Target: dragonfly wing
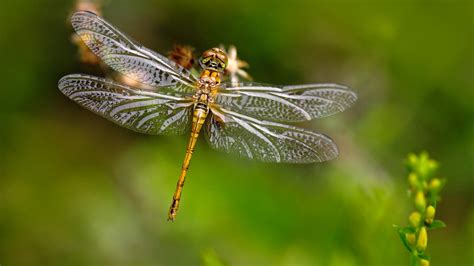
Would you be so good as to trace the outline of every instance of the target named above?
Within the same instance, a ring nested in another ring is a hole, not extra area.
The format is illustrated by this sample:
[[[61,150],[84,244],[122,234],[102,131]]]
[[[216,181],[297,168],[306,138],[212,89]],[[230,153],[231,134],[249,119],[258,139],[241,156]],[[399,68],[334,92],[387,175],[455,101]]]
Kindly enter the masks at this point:
[[[295,127],[274,122],[260,120],[220,108],[221,109],[212,108],[212,114],[207,122],[205,129],[208,141],[213,148],[242,157],[267,162],[308,163],[326,161],[337,157],[338,153],[337,145],[327,136]]]
[[[180,83],[191,85],[196,79],[190,72],[167,58],[146,48],[136,42],[103,19],[92,12],[84,11],[80,11],[73,14],[71,18],[72,26],[87,46],[107,64],[114,69],[130,78],[148,85],[157,86],[165,86]]]
[[[216,97],[215,102],[219,105],[228,110],[248,115],[256,118],[280,122],[299,122],[328,116],[343,111],[352,105],[357,99],[356,93],[347,87],[335,84],[312,84],[280,87],[276,86],[263,85],[254,83],[249,83],[245,84],[226,84]]]
[[[167,92],[165,87],[158,93],[136,89],[101,78],[82,74],[72,74],[64,77],[60,80],[58,86],[62,93],[85,108],[110,120],[122,126],[141,133],[152,134],[163,134],[167,135],[180,134],[184,134],[189,128],[192,118],[192,101],[187,98],[183,95],[179,95],[170,87]]]

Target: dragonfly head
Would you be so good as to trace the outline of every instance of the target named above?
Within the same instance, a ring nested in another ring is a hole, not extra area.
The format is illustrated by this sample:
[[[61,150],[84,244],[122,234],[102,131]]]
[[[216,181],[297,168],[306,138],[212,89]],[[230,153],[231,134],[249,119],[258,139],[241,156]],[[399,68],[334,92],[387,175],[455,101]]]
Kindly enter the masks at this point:
[[[225,73],[224,72],[228,63],[228,59],[226,53],[222,50],[218,48],[211,48],[211,49],[204,51],[199,61],[200,66],[204,69],[207,69],[217,71],[221,73]]]

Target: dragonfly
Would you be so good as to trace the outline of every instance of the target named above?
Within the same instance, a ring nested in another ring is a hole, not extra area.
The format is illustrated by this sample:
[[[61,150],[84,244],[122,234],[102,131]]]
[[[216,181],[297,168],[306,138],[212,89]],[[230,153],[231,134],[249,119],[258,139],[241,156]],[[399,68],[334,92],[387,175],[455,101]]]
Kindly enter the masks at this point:
[[[175,220],[180,202],[184,184],[198,137],[203,132],[207,141],[212,148],[244,158],[271,163],[308,163],[321,162],[333,159],[338,156],[338,149],[333,140],[326,135],[291,125],[290,123],[307,121],[332,115],[343,111],[351,106],[357,99],[357,94],[351,89],[345,86],[331,83],[284,86],[278,86],[255,83],[225,82],[225,72],[228,61],[226,53],[218,48],[212,48],[203,52],[198,62],[202,70],[198,76],[162,55],[146,48],[97,15],[87,11],[78,11],[72,15],[71,21],[73,28],[90,50],[115,71],[153,89],[145,89],[138,86],[134,87],[103,78],[84,74],[72,74],[62,77],[58,83],[59,90],[69,98],[85,108],[119,125],[140,133],[155,135],[182,135],[190,132],[190,136],[181,170],[168,214],[168,220]]]

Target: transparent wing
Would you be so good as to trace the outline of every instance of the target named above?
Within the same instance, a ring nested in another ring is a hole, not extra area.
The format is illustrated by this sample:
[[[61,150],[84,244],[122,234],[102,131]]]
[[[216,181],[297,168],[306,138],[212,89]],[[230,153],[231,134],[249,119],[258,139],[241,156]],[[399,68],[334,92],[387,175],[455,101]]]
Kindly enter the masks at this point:
[[[58,86],[62,93],[85,108],[110,120],[120,125],[141,133],[152,134],[164,134],[168,135],[177,134],[184,134],[189,128],[192,118],[192,102],[183,95],[180,95],[171,88],[163,87],[159,93],[144,91],[109,81],[102,78],[87,75],[77,74],[72,74],[64,77],[60,80]]]
[[[88,47],[106,63],[115,70],[120,72],[130,78],[148,85],[157,86],[166,86],[181,83],[191,86],[196,79],[189,71],[169,60],[165,57],[142,46],[121,32],[103,19],[99,17],[95,14],[87,11],[80,11],[73,14],[71,21],[73,27]]]
[[[320,162],[330,160],[338,156],[338,150],[334,142],[327,136],[295,127],[273,122],[259,120],[247,116],[223,109],[219,109],[213,108],[205,129],[208,141],[213,148],[245,158],[268,162],[305,163]]]
[[[281,87],[252,83],[242,84],[224,84],[222,89],[216,97],[215,103],[228,110],[248,115],[256,118],[280,122],[296,122],[329,116],[336,113],[343,111],[352,105],[357,99],[356,93],[347,87],[335,84],[312,84]]]

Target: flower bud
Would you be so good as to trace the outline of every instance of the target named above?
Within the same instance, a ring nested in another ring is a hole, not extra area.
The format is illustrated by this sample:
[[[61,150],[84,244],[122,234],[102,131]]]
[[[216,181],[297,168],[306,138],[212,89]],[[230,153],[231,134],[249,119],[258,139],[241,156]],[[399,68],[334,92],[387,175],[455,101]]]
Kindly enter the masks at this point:
[[[433,178],[435,179],[432,179],[430,183],[428,188],[430,189],[428,190],[435,191],[439,190],[441,186],[441,181],[437,178]]]
[[[412,212],[409,217],[409,221],[412,226],[415,227],[419,226],[421,219],[421,215],[420,213],[415,211],[416,212]]]
[[[414,173],[410,173],[408,177],[408,180],[409,184],[412,188],[416,188],[418,185],[418,178],[416,174]]]
[[[430,205],[430,206],[427,207],[425,214],[425,219],[426,217],[425,221],[429,224],[431,224],[433,221],[435,215],[435,211],[436,211],[434,207]]]
[[[427,242],[428,240],[426,227],[422,226],[420,230],[418,235],[417,246],[418,251],[420,251],[420,252],[425,250],[427,246]]]
[[[430,262],[428,260],[422,259],[420,261],[420,266],[429,266],[430,264]]]
[[[415,234],[411,233],[406,233],[405,236],[408,243],[412,246],[414,246],[416,242],[416,238]]]
[[[426,207],[426,200],[423,192],[422,191],[418,191],[415,197],[415,204],[419,211],[424,211]]]
[[[418,158],[415,154],[411,153],[408,156],[408,164],[413,167],[414,166],[418,163]]]
[[[438,162],[437,162],[434,160],[429,160],[427,163],[427,167],[428,167],[430,172],[434,172],[438,167]]]

